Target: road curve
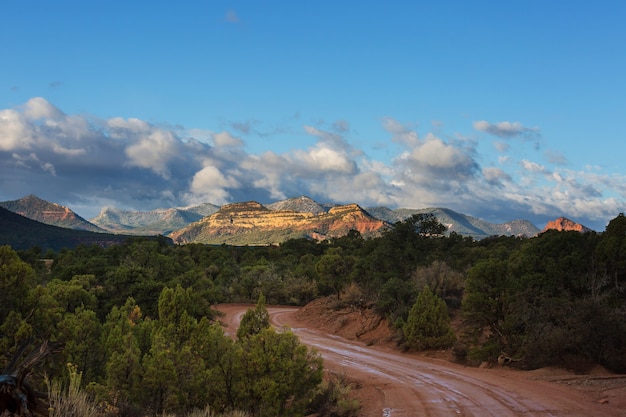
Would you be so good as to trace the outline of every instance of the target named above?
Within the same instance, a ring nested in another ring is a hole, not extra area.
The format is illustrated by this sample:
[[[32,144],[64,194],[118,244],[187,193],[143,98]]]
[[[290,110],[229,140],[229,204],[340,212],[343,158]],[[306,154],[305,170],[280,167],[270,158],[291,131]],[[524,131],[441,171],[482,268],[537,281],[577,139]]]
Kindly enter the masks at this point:
[[[518,416],[531,417],[614,417],[626,415],[595,401],[583,393],[558,384],[530,379],[522,373],[510,370],[494,370],[464,367],[444,361],[413,356],[387,349],[370,346],[300,326],[294,314],[299,308],[285,307],[268,307],[273,326],[289,327],[299,338],[301,342],[316,349],[323,357],[325,368],[345,375],[367,389],[367,400],[363,402],[361,417],[453,416],[500,417]],[[234,334],[240,318],[249,306],[222,305],[217,308],[225,313],[224,321],[228,326],[227,333]]]

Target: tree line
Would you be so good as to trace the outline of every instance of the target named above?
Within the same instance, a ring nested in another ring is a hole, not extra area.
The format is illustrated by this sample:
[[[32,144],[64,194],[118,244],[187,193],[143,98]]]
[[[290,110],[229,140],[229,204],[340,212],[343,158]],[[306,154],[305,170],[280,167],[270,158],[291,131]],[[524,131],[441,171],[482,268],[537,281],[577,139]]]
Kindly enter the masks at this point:
[[[235,302],[302,305],[320,296],[334,296],[338,306],[373,307],[397,330],[399,343],[411,349],[452,348],[458,360],[473,364],[505,357],[524,369],[556,364],[581,370],[597,362],[615,371],[626,372],[626,218],[621,213],[600,233],[548,231],[534,238],[498,236],[477,241],[456,234],[444,235],[445,228],[430,215],[417,215],[398,223],[380,238],[364,240],[358,232],[320,243],[298,238],[277,246],[243,247],[192,244],[174,247],[165,239],[130,239],[122,244],[105,248],[90,246],[44,253],[37,247],[17,252],[6,246],[0,248],[0,350],[5,353],[1,365],[26,342],[49,340],[64,345],[45,370],[52,378],[66,378],[68,362],[82,371],[83,386],[96,398],[123,408],[128,415],[141,410],[157,413],[180,411],[209,404],[217,410],[242,409],[257,415],[302,415],[319,401],[322,363],[289,332],[279,333],[264,327],[233,339],[224,335],[214,304]],[[262,378],[271,369],[276,377]],[[456,324],[452,332],[451,316]]]

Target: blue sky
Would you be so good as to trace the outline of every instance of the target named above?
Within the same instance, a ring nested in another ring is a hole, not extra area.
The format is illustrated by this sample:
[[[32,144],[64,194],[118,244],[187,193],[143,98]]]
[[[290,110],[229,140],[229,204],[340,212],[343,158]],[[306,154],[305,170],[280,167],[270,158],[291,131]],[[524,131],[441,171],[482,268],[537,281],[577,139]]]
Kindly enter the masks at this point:
[[[0,70],[0,200],[14,200],[30,193],[70,207],[85,218],[95,217],[103,206],[143,210],[208,202],[219,203],[254,200],[264,203],[305,194],[321,202],[416,208],[441,206],[497,223],[524,217],[542,228],[548,220],[564,216],[598,230],[626,208],[626,143],[623,125],[626,115],[626,2],[487,1],[385,2],[186,1],[177,3],[156,1],[58,1],[0,0],[0,39],[4,40]]]

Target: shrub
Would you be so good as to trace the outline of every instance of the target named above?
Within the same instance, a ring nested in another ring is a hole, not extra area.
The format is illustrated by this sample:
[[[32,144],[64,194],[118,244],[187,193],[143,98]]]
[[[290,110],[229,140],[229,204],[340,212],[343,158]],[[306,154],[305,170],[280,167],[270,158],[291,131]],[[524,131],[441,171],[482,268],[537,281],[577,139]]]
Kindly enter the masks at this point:
[[[440,298],[433,294],[429,287],[425,286],[419,294],[417,299],[410,311],[406,322],[403,327],[404,336],[406,341],[410,347],[417,350],[446,348],[452,346],[456,339],[450,324],[450,320],[445,302]]]

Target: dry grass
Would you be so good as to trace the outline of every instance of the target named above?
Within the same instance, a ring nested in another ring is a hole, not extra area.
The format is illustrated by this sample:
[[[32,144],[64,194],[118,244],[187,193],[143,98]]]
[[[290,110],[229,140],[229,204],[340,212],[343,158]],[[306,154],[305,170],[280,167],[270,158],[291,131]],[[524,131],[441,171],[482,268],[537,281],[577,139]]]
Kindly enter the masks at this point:
[[[59,381],[47,381],[48,388],[49,408],[49,417],[98,417],[101,415],[96,405],[80,387],[82,377],[82,373],[77,370],[76,366],[68,363],[67,367],[70,375],[69,384],[65,389]]]

